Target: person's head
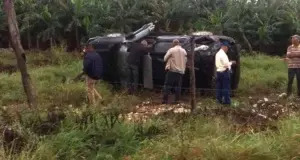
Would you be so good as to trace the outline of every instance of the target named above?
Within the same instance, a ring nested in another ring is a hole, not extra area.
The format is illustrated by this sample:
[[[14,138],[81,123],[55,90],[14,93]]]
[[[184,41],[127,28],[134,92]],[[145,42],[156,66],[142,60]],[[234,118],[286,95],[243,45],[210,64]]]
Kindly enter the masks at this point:
[[[148,42],[146,40],[142,40],[144,41],[141,41],[141,44],[146,47],[147,45],[148,47]]]
[[[90,52],[94,51],[94,46],[91,44],[87,44],[85,48],[86,52]]]
[[[292,43],[293,45],[297,45],[298,47],[300,40],[300,36],[298,35],[293,35],[292,38]]]
[[[178,39],[174,39],[172,43],[173,43],[173,46],[178,46],[180,43]]]
[[[225,42],[222,42],[221,49],[225,52],[227,53],[229,49],[230,45],[227,41],[223,41]]]

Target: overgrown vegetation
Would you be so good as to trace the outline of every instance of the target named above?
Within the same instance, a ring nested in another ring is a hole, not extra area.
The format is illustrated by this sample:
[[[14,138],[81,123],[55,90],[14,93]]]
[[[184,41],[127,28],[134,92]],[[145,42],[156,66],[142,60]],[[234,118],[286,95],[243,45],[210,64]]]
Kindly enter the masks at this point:
[[[239,87],[239,91],[245,93],[253,93],[251,94],[259,93],[264,94],[262,93],[268,94],[272,93],[285,92],[287,80],[287,66],[285,62],[279,57],[272,57],[261,54],[254,56],[243,56],[241,62],[241,83]]]
[[[256,132],[248,127],[245,131],[228,118],[220,116],[187,115],[183,114],[169,116],[165,115],[158,115],[146,121],[130,122],[118,117],[136,109],[135,105],[150,97],[139,97],[123,95],[119,93],[112,93],[111,87],[103,81],[96,86],[105,98],[97,108],[87,108],[86,103],[85,82],[73,82],[72,79],[81,71],[82,63],[77,53],[64,53],[60,47],[44,53],[28,53],[28,63],[33,82],[38,94],[38,113],[31,111],[24,107],[25,99],[18,72],[11,73],[1,73],[0,78],[1,120],[1,129],[5,133],[12,135],[12,131],[17,132],[23,138],[25,143],[20,154],[7,154],[16,159],[25,160],[84,159],[97,159],[101,160],[118,159],[151,159],[155,160],[172,159],[177,160],[190,159],[244,159],[299,159],[299,125],[300,119],[295,116],[282,118],[272,124],[277,130],[268,129],[264,131]],[[246,102],[249,96],[259,97],[284,91],[286,86],[286,65],[277,57],[271,57],[260,54],[254,56],[242,56],[242,74],[238,96],[234,98],[234,102],[240,102],[234,107],[238,108],[250,105]],[[0,60],[1,64],[15,66],[13,54],[9,51],[3,49]],[[213,99],[199,97],[198,101],[203,103],[197,107],[200,111],[212,107],[216,107]],[[5,159],[4,148],[0,158]],[[20,141],[18,147],[22,146]]]

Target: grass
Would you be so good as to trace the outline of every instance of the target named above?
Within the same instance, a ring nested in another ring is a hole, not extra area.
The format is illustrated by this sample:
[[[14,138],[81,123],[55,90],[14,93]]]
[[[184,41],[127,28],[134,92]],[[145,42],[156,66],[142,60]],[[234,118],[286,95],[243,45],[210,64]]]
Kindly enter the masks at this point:
[[[246,56],[242,57],[241,62],[241,76],[239,90],[243,93],[249,94],[253,94],[259,92],[268,93],[281,91],[281,92],[285,90],[287,79],[287,65],[278,57],[272,57],[264,55],[258,55],[256,56]]]
[[[211,119],[198,118],[196,119],[190,119],[189,123],[185,123],[183,127],[184,141],[187,145],[183,149],[180,140],[179,130],[174,130],[171,134],[164,138],[158,138],[155,140],[150,141],[146,143],[144,149],[131,157],[137,160],[146,158],[151,160],[168,159],[179,159],[181,149],[185,151],[184,158],[189,159],[211,159],[216,160],[220,159],[227,160],[237,160],[252,159],[259,160],[290,159],[299,156],[298,149],[299,139],[292,136],[300,132],[299,123],[299,118],[292,118],[288,120],[283,120],[278,123],[279,131],[275,132],[271,131],[256,133],[241,134],[233,132],[232,125],[227,123],[222,119],[217,118]]]
[[[86,100],[85,93],[86,89],[84,83],[80,82],[76,83],[71,80],[82,71],[82,64],[79,58],[72,56],[66,56],[67,53],[65,53],[60,50],[55,50],[53,55],[49,56],[50,53],[45,53],[46,55],[41,54],[43,53],[32,53],[28,56],[29,72],[31,76],[38,98],[40,105],[74,105],[78,106],[82,104]],[[20,75],[19,73],[15,73],[11,75],[7,74],[2,74],[0,77],[0,90],[3,91],[0,95],[0,101],[2,105],[6,105],[25,102],[26,98],[22,86]],[[111,95],[108,92],[108,86],[101,84],[98,87],[103,94],[109,96]],[[3,63],[9,63],[12,55],[11,53],[7,61],[2,59]],[[55,59],[56,61],[52,60]]]
[[[300,158],[299,148],[300,144],[300,118],[296,116],[283,119],[275,123],[280,128],[276,131],[270,130],[256,133],[252,132],[242,133],[237,132],[231,122],[219,117],[212,118],[192,116],[182,121],[178,121],[173,118],[159,117],[144,123],[132,123],[120,122],[111,127],[105,123],[108,115],[104,114],[101,107],[94,109],[97,113],[95,122],[87,124],[84,129],[75,121],[79,113],[71,112],[67,114],[67,119],[61,124],[57,134],[45,136],[40,136],[36,134],[31,126],[15,123],[12,127],[18,129],[29,141],[24,151],[15,158],[21,160],[61,160],[70,159],[79,160],[83,159],[94,160],[139,160],[143,159],[152,160],[199,160],[271,160],[278,159],[283,160]],[[55,106],[65,109],[72,105],[72,109],[85,107],[86,97],[85,84],[81,82],[74,82],[70,80],[81,71],[81,59],[77,56],[66,56],[62,49],[58,48],[48,53],[28,53],[28,64],[31,77],[38,97],[39,109],[45,109]],[[263,55],[256,56],[243,56],[241,62],[242,67],[239,94],[243,96],[258,95],[265,95],[276,92],[283,92],[286,86],[287,76],[287,67],[278,57],[271,57]],[[1,72],[0,79],[0,104],[9,108],[14,106],[18,107],[26,102],[19,73],[10,74]],[[97,86],[104,97],[103,107],[116,108],[128,108],[141,99],[130,96],[122,96],[116,102],[116,95],[111,92],[111,87],[103,82]],[[0,63],[5,64],[14,64],[14,56],[6,50],[0,57]],[[27,122],[34,115],[23,116]],[[4,159],[4,153],[0,152],[0,156]],[[120,114],[114,110],[113,113]]]

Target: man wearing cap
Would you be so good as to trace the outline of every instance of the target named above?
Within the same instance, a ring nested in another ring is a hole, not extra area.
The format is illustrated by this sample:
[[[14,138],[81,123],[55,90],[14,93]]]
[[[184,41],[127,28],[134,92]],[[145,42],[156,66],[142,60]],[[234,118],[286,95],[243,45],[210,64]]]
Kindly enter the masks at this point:
[[[286,60],[287,64],[288,62],[288,81],[287,94],[289,97],[292,93],[292,86],[294,78],[296,75],[298,91],[297,92],[299,98],[300,96],[300,44],[299,46],[300,37],[299,35],[296,35],[292,36],[292,45],[288,47],[287,51]]]
[[[186,67],[187,58],[187,54],[184,48],[182,48],[179,44],[179,40],[175,39],[173,42],[173,47],[169,49],[164,57],[164,61],[167,62],[166,65],[166,72],[167,70],[163,91],[163,101],[162,103],[164,104],[168,103],[168,96],[172,87],[175,86],[175,90],[176,94],[175,97],[175,103],[178,103],[180,98],[181,89],[182,81],[182,76],[184,75]]]
[[[231,66],[237,62],[233,61],[229,61],[227,54],[230,45],[227,41],[223,42],[220,50],[216,53],[215,60],[216,72],[217,70],[216,77],[216,85],[217,99],[218,103],[222,104],[229,105],[231,104],[230,95],[230,76]]]
[[[86,76],[86,80],[88,95],[89,102],[91,105],[95,105],[95,94],[100,99],[102,99],[102,97],[97,91],[95,88],[95,86],[96,82],[102,78],[103,68],[102,59],[100,55],[96,52],[92,44],[88,44],[85,48],[84,50],[85,52],[83,64],[83,72],[84,72]]]

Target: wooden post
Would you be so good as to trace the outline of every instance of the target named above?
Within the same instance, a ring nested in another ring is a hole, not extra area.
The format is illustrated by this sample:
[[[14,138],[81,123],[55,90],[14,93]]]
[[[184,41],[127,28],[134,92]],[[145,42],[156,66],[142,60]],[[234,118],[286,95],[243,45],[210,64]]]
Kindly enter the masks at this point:
[[[16,56],[17,62],[18,67],[21,73],[22,85],[23,83],[24,90],[27,96],[27,101],[30,108],[36,108],[37,106],[36,100],[33,87],[31,81],[30,77],[28,73],[26,64],[25,59],[24,50],[21,44],[20,35],[17,20],[15,11],[14,6],[14,1],[12,0],[4,0],[4,8],[7,18],[8,25],[9,29],[11,44]]]
[[[190,96],[191,112],[193,112],[195,110],[196,106],[196,85],[195,80],[196,82],[195,74],[194,57],[194,49],[195,45],[194,40],[194,36],[192,36],[190,40],[191,48],[190,65]]]

